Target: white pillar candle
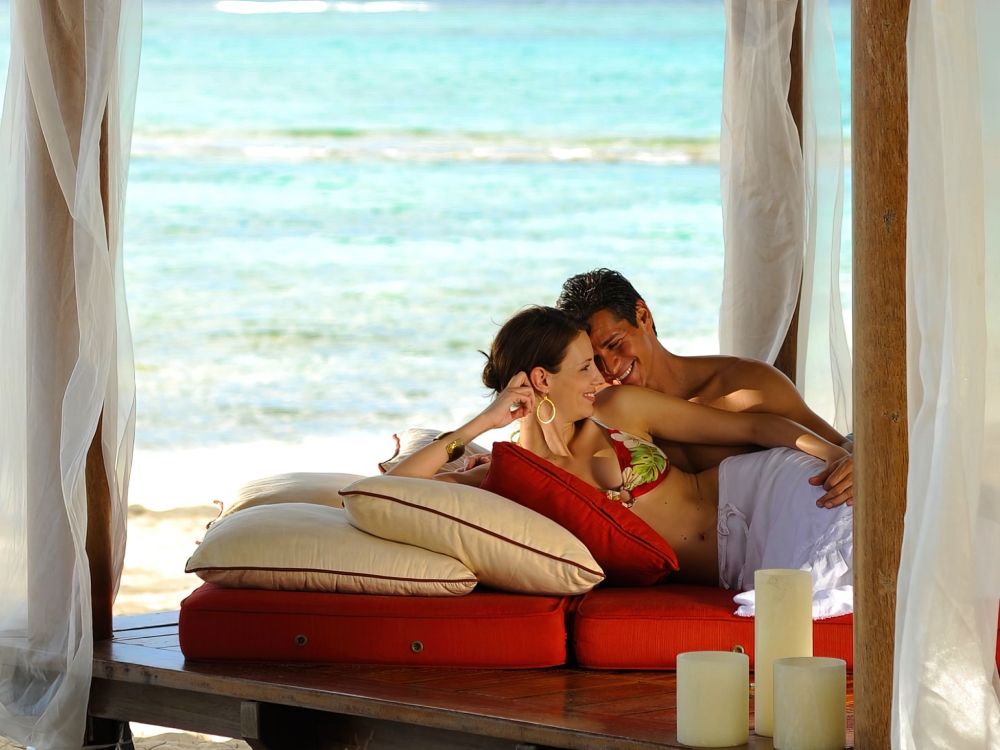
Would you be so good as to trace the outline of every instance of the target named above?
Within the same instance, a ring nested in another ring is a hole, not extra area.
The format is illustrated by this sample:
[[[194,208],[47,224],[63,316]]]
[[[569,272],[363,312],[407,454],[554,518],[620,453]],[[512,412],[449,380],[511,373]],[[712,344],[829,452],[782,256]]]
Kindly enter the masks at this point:
[[[776,659],[812,656],[812,577],[809,571],[771,569],[755,571],[755,641],[754,694],[755,734],[773,738],[774,731],[773,708],[773,663]]]
[[[774,662],[774,747],[778,750],[844,750],[846,743],[846,662],[840,659],[816,657],[780,659]]]
[[[746,744],[749,738],[749,658],[746,654],[717,651],[679,653],[677,661],[677,739],[683,744],[698,747],[729,747]]]

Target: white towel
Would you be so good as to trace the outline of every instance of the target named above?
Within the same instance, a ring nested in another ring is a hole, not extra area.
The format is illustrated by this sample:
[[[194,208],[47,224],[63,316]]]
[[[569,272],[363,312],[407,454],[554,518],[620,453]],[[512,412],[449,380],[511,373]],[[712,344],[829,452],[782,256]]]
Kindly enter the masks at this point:
[[[853,585],[846,585],[833,589],[813,591],[812,614],[814,620],[821,620],[853,613]],[[734,602],[739,606],[735,613],[737,616],[750,617],[755,616],[755,590],[749,590],[734,596]]]
[[[782,448],[728,458],[719,467],[719,586],[740,591],[752,589],[755,570],[777,568],[809,570],[813,576],[813,617],[818,620],[853,612],[853,509],[845,504],[833,509],[817,508],[816,501],[826,490],[809,484],[808,479],[824,470],[824,462],[798,451]],[[738,615],[753,616],[753,598],[740,595]]]

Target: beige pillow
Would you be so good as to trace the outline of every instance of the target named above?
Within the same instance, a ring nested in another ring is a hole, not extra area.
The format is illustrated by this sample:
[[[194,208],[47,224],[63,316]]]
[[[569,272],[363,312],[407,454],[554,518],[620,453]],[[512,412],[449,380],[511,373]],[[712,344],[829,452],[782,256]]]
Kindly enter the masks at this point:
[[[498,495],[473,487],[447,482],[391,476],[380,476],[363,479],[341,491],[348,520],[363,531],[398,542],[419,546],[461,560],[487,586],[513,592],[555,595],[572,595],[586,592],[604,579],[604,573],[584,545],[567,530],[541,515]]]
[[[362,478],[361,475],[338,473],[319,473],[298,472],[277,475],[248,482],[239,490],[236,501],[224,510],[220,517],[224,517],[245,509],[262,505],[288,503],[306,503],[336,507],[342,507],[342,500],[338,493],[340,489]]]
[[[396,452],[390,459],[379,463],[380,473],[385,473],[409,456],[434,441],[441,431],[421,428],[410,428],[392,436],[396,442]],[[473,442],[472,442],[466,445],[463,455],[453,461],[446,463],[439,469],[437,473],[458,471],[464,469],[469,457],[482,454],[489,454],[489,450]]]
[[[435,596],[458,596],[470,593],[477,583],[475,575],[456,559],[424,549],[390,541],[367,534],[348,523],[343,509],[303,503],[290,503],[252,508],[216,521],[185,565],[185,572],[196,574],[205,581],[232,588]]]

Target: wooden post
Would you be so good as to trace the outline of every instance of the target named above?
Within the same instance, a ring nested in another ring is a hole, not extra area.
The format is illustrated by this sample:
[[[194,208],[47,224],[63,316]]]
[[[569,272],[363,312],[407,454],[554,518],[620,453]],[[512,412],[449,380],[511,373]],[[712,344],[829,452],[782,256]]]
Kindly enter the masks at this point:
[[[48,466],[39,466],[29,480],[29,493],[37,499],[42,493],[61,492],[60,469],[58,461],[62,403],[50,394],[64,392],[75,362],[79,336],[76,308],[73,244],[74,223],[52,165],[46,141],[34,108],[28,107],[29,172],[25,188],[27,202],[35,207],[28,213],[45,219],[27,226],[27,252],[44,261],[30,266],[27,282],[29,299],[29,359],[37,378],[29,387],[29,410],[46,429],[38,429],[30,450],[57,457]],[[73,153],[79,154],[86,81],[83,5],[74,2],[53,2],[40,5],[55,87]],[[110,493],[101,448],[101,429],[99,423],[87,457],[85,481],[88,502],[87,551],[90,562],[94,640],[110,639],[113,584],[111,557],[111,516]],[[58,524],[63,545],[70,543],[68,525],[45,512],[52,503],[36,502],[29,511],[28,532],[33,545],[53,544],[53,524]],[[107,219],[108,203],[107,120],[106,116],[101,139],[101,185]],[[30,584],[50,592],[57,583],[48,576],[46,566],[31,569]],[[31,620],[37,627],[51,619],[44,606],[36,601],[31,608]],[[71,595],[68,590],[45,600],[52,602]]]
[[[112,521],[110,488],[101,445],[103,413],[102,409],[92,443],[88,452],[86,466],[86,487],[88,506],[86,548],[90,567],[93,635],[95,641],[112,639],[113,633],[113,605],[114,583],[112,556]],[[100,186],[104,213],[106,232],[110,229],[108,137],[108,114],[106,109],[102,124],[100,147]]]
[[[72,579],[66,575],[54,575],[43,551],[56,545],[65,547],[73,544],[66,515],[53,514],[51,509],[64,507],[59,462],[62,402],[52,394],[64,394],[76,360],[79,338],[76,310],[73,258],[73,220],[57,178],[33,100],[29,97],[25,112],[28,157],[25,164],[24,191],[27,219],[25,235],[26,253],[34,261],[26,265],[27,359],[30,375],[27,389],[28,411],[35,423],[29,434],[28,452],[48,459],[30,462],[27,480],[27,543],[32,551],[28,560],[28,618],[32,636],[45,648],[55,626],[63,621],[65,607],[72,595]],[[67,127],[71,151],[79,152],[80,118],[84,103],[85,59],[82,3],[39,3],[39,8],[53,75],[53,83]]]
[[[855,483],[854,548],[855,747],[859,750],[890,748],[896,587],[902,539],[908,464],[906,370],[906,303],[905,288],[908,126],[906,52],[908,0],[854,0],[852,23],[852,121],[854,396]]]
[[[101,447],[103,410],[95,435],[88,452],[86,466],[87,526],[86,549],[89,561],[91,583],[93,637],[95,641],[107,640],[113,637],[112,616],[113,594],[113,575],[111,529],[111,496]]]
[[[803,67],[802,44],[802,4],[800,0],[796,5],[796,11],[790,53],[791,75],[788,96],[788,104],[798,132],[800,149],[802,148],[803,110]],[[797,373],[797,350],[801,288],[800,283],[800,291],[789,327],[773,365],[795,384]]]

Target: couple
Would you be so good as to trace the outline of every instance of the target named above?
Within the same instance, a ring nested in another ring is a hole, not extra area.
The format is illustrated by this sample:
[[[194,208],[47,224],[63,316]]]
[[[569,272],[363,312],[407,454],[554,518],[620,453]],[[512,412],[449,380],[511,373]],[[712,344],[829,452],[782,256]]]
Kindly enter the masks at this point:
[[[852,465],[848,442],[808,409],[786,379],[767,365],[731,357],[676,357],[658,344],[650,311],[634,289],[619,273],[603,269],[568,279],[556,308],[532,307],[518,313],[503,325],[492,343],[482,381],[498,394],[488,408],[464,425],[418,451],[392,469],[390,474],[429,478],[481,433],[520,421],[520,445],[592,485],[640,517],[673,547],[681,567],[671,580],[741,590],[752,588],[754,570],[775,567],[812,569],[817,591],[851,586]],[[491,467],[487,464],[460,473],[436,475],[437,479],[480,485]]]

